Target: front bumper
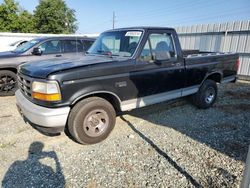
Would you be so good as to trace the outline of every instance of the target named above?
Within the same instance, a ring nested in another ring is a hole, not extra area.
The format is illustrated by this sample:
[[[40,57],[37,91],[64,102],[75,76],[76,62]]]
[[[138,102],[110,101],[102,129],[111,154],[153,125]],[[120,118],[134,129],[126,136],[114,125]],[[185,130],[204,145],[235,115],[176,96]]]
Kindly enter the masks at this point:
[[[67,121],[68,116],[70,111],[70,107],[54,108],[48,108],[37,105],[31,102],[23,96],[23,95],[20,90],[17,90],[15,94],[16,96],[16,101],[17,107],[20,113],[24,118],[26,120],[35,128],[39,130],[44,133],[55,133],[63,131]]]

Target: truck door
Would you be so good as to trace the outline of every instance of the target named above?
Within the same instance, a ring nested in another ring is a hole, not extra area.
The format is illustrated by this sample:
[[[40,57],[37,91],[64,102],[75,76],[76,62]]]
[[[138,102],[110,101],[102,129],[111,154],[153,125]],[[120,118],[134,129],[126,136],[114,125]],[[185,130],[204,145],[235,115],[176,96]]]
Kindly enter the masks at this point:
[[[136,72],[132,77],[138,91],[138,98],[148,96],[152,96],[153,99],[155,94],[159,94],[155,97],[170,95],[170,98],[173,98],[181,96],[181,90],[183,86],[184,82],[184,73],[183,75],[184,67],[184,63],[182,59],[178,59],[171,31],[170,32],[155,30],[157,31],[150,31],[147,36],[147,38],[144,42],[144,47],[143,47],[139,56],[136,61]]]

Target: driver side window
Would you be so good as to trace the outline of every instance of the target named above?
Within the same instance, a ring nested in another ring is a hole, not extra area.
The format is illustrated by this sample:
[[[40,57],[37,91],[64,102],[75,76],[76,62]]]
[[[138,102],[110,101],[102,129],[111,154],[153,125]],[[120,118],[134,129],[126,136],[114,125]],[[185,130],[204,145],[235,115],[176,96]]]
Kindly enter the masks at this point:
[[[149,44],[149,39],[148,39],[141,53],[140,58],[141,61],[147,61],[148,62],[153,60],[152,54],[151,51]]]
[[[168,58],[175,57],[175,53],[173,44],[172,40],[171,35],[164,33],[161,34],[157,33],[153,33],[151,34],[150,34],[148,39],[142,51],[140,56],[140,60],[149,62],[154,60],[154,56],[155,58],[156,56],[164,59],[164,57],[170,57]]]

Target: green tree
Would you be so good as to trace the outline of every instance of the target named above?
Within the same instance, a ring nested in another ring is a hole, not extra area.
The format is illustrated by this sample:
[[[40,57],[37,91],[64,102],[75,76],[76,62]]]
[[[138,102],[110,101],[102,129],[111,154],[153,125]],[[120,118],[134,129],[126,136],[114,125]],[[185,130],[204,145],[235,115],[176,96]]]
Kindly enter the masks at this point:
[[[56,33],[54,34],[63,33],[74,33],[77,29],[77,27],[75,15],[75,10],[68,8],[64,0],[40,0],[39,3],[34,12],[34,17],[35,27],[39,33]]]
[[[34,28],[33,15],[28,12],[29,11],[23,10],[21,9],[18,3],[13,0],[4,0],[4,1],[0,6],[0,31],[3,32],[23,32],[25,33],[34,31]]]
[[[17,31],[19,26],[17,25],[19,24],[18,19],[19,5],[13,0],[4,0],[4,1],[0,6],[0,31],[5,32],[12,32]]]
[[[35,28],[34,19],[33,15],[28,12],[29,11],[23,10],[19,13],[18,21],[19,19],[18,27],[18,31],[24,33],[31,33],[35,32]]]

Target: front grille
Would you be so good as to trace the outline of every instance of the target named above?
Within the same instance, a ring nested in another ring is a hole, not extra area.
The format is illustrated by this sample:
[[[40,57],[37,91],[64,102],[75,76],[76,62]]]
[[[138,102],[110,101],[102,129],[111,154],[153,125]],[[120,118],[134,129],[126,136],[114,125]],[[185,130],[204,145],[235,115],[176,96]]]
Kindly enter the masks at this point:
[[[18,76],[18,85],[20,89],[23,94],[30,98],[32,97],[32,92],[31,85],[32,83],[31,78],[30,78],[19,73]]]

